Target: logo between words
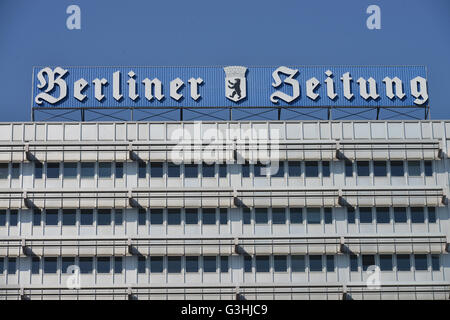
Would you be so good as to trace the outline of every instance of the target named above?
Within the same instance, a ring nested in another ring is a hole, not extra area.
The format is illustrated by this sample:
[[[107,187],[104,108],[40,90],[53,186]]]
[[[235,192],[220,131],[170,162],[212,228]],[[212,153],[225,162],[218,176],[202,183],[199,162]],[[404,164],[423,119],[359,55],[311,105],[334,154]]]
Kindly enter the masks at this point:
[[[242,66],[230,66],[224,67],[225,75],[226,73],[225,82],[225,91],[226,97],[232,101],[237,102],[245,98],[247,94],[246,89],[246,79],[245,75],[247,71],[247,68]]]

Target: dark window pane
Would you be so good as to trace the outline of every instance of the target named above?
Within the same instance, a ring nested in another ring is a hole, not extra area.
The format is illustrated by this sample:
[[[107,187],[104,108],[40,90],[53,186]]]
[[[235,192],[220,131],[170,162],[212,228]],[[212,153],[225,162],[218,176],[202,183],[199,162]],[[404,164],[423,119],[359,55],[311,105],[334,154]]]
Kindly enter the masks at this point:
[[[123,213],[121,209],[115,209],[115,213],[114,218],[115,225],[122,225],[123,221]]]
[[[318,162],[316,161],[306,161],[305,164],[305,176],[308,177],[318,177]]]
[[[369,266],[375,265],[375,256],[373,255],[362,255],[362,263],[363,271],[365,271],[367,270]]]
[[[95,174],[95,163],[91,162],[82,162],[81,165],[81,177],[84,178],[94,178]]]
[[[421,161],[408,161],[408,172],[409,176],[419,176],[421,175],[420,162]]]
[[[243,208],[243,223],[246,224],[251,224],[251,212],[249,208]]]
[[[16,274],[17,268],[17,262],[16,258],[13,258],[9,257],[8,260],[7,270],[8,274]]]
[[[35,162],[34,165],[35,169],[34,174],[35,179],[42,179],[43,171],[43,164],[39,162]],[[6,177],[2,178],[3,174],[1,166],[3,164],[0,164],[0,179],[6,179],[7,177],[7,170],[6,173]]]
[[[34,209],[33,212],[33,226],[40,226],[41,224],[42,217],[42,213],[40,209]],[[1,226],[1,221],[0,224]]]
[[[406,208],[402,207],[394,207],[394,219],[395,223],[406,223],[407,221]]]
[[[83,225],[92,225],[93,223],[93,210],[91,209],[81,209],[80,214],[80,224]]]
[[[263,170],[261,169],[265,168],[265,165],[261,164],[262,163],[258,163],[254,165],[254,173],[255,177],[263,177],[267,176],[264,174],[263,176]]]
[[[302,224],[303,222],[302,208],[291,208],[289,209],[290,213],[290,223],[293,224]]]
[[[248,255],[244,255],[244,272],[252,272],[252,257]]]
[[[322,161],[322,173],[323,177],[329,177],[330,175],[330,162],[328,161]]]
[[[168,225],[180,225],[181,223],[181,214],[180,209],[168,209]]]
[[[59,163],[47,163],[47,178],[59,178]]]
[[[123,177],[123,172],[124,174],[123,167],[123,163],[115,163],[115,178],[118,179],[122,179]]]
[[[349,224],[354,224],[356,219],[354,218],[356,218],[355,209],[351,207],[348,207],[347,210],[347,219]]]
[[[32,274],[39,274],[40,272],[40,258],[38,257],[33,257],[32,260]]]
[[[428,210],[428,222],[431,223],[436,223],[436,214],[435,207],[429,207],[427,208]]]
[[[163,163],[157,162],[151,162],[150,165],[150,177],[155,178],[162,178],[163,176]]]
[[[5,226],[6,224],[6,218],[7,214],[6,210],[0,210],[0,226]]]
[[[70,226],[74,226],[76,223],[76,210],[74,209],[64,209],[62,213],[63,219],[63,225]]]
[[[391,161],[391,176],[396,177],[400,177],[404,176],[404,170],[403,161]]]
[[[361,207],[360,209],[359,207],[360,223],[372,223],[372,209],[370,208]]]
[[[98,257],[97,260],[97,273],[110,273],[111,269],[110,258],[108,257]]]
[[[216,223],[216,214],[215,209],[202,209],[202,223],[206,225],[215,225]]]
[[[114,257],[114,273],[118,273],[119,274],[123,272],[123,262],[122,257]]]
[[[180,166],[181,165],[170,162],[168,164],[168,177],[170,177],[179,178],[180,176]]]
[[[320,208],[308,208],[306,209],[307,213],[307,223],[310,224],[319,224],[321,223]]]
[[[288,175],[291,177],[300,177],[301,175],[301,162],[299,161],[289,161],[288,164]]]
[[[214,256],[204,256],[203,259],[203,271],[206,272],[216,272],[216,257]]]
[[[0,257],[0,275],[3,275],[4,271],[4,258]]]
[[[274,256],[274,271],[277,272],[286,272],[287,270],[287,256]]]
[[[168,273],[180,273],[181,271],[181,257],[173,257],[169,256],[168,259]]]
[[[198,224],[198,210],[196,209],[185,209],[185,223],[188,224]]]
[[[333,220],[332,213],[332,209],[330,208],[324,208],[324,218],[325,224],[332,224]]]
[[[63,163],[63,174],[64,178],[76,178],[77,176],[77,163],[73,163],[65,162],[67,163]]]
[[[184,170],[185,170],[184,174],[185,178],[198,178],[198,165],[196,164],[185,164],[185,166]]]
[[[310,255],[309,257],[310,267],[310,271],[322,271],[322,256],[320,255]]]
[[[329,272],[334,272],[335,268],[335,264],[334,257],[333,255],[327,255],[326,258],[326,270]]]
[[[353,175],[353,163],[350,161],[345,161],[345,176],[348,177],[352,177]]]
[[[150,223],[153,224],[163,224],[163,209],[151,209],[150,212]]]
[[[432,176],[433,172],[432,171],[432,161],[427,160],[425,161],[424,162],[425,172],[425,176]]]
[[[250,175],[250,166],[248,162],[244,162],[246,163],[242,164],[242,177],[249,177]]]
[[[380,270],[383,271],[391,271],[393,270],[392,255],[380,255]]]
[[[387,207],[377,207],[376,210],[376,217],[377,223],[390,223],[390,215],[389,208]]]
[[[138,256],[138,267],[137,269],[138,273],[143,274],[141,273],[146,273],[146,257],[142,256]]]
[[[268,223],[268,213],[266,208],[256,208],[255,211],[255,223],[260,224],[264,224]]]
[[[229,223],[228,222],[228,210],[225,208],[220,208],[219,216],[220,222],[221,225]]]
[[[412,207],[411,210],[411,222],[414,223],[424,223],[425,221],[424,212],[424,208],[420,207]]]
[[[357,256],[352,254],[351,256],[350,254],[350,271],[356,272],[357,270],[358,272],[358,258]]]
[[[100,178],[111,178],[112,174],[112,163],[108,162],[101,162],[100,161],[98,170],[99,170],[98,174]]]
[[[219,177],[223,178],[226,177],[227,177],[227,165],[225,164],[219,164]]]
[[[433,255],[431,256],[432,270],[435,271],[439,271],[440,269],[440,259],[439,255]]]
[[[285,224],[286,222],[286,218],[285,209],[283,208],[273,208],[272,211],[272,223],[275,224]]]
[[[9,216],[10,221],[9,222],[10,226],[17,226],[18,222],[18,210],[10,210],[10,218]]]
[[[294,255],[292,256],[291,257],[291,271],[294,272],[305,272],[305,256],[301,255]]]
[[[270,171],[272,174],[273,172],[272,177],[284,177],[285,170],[284,169],[284,161],[280,161],[279,163],[278,161],[278,170],[275,172]],[[275,166],[276,165],[272,164],[273,168],[272,166],[273,169],[269,169],[270,167],[270,165],[268,165],[266,166],[267,170],[275,170]]]
[[[109,209],[99,209],[97,213],[97,225],[110,225],[111,223],[111,210]]]
[[[415,254],[414,256],[415,266],[415,270],[423,271],[428,269],[427,259],[427,255],[425,254]]]
[[[14,179],[18,179],[20,176],[20,163],[12,163],[11,172],[11,178]]]
[[[78,259],[80,260],[79,261],[80,273],[85,274],[87,274],[92,273],[93,269],[93,258],[91,257],[82,257]]]
[[[360,176],[369,176],[370,174],[369,166],[369,162],[367,161],[357,161],[357,175]]]
[[[139,209],[138,214],[138,225],[146,225],[147,217],[147,210],[145,209]]]
[[[0,163],[0,179],[8,179],[9,173],[9,168],[8,163]],[[35,173],[36,178],[39,178],[36,175]],[[42,172],[41,175],[42,177]]]
[[[410,255],[406,254],[400,254],[398,255],[397,256],[397,267],[398,271],[410,271],[411,268],[410,263]]]
[[[150,272],[153,273],[162,273],[163,271],[163,257],[159,256],[154,256],[156,257],[150,257]]]
[[[57,271],[57,258],[55,257],[45,257],[44,260],[44,273],[56,273]]]
[[[62,273],[67,273],[67,270],[69,266],[75,265],[75,258],[73,257],[63,257],[62,260],[62,265],[61,267]]]
[[[220,272],[224,273],[229,271],[229,260],[228,256],[220,256]]]
[[[56,209],[47,209],[46,212],[46,221],[45,221],[47,226],[52,225],[58,225],[58,210]]]
[[[186,266],[185,267],[186,272],[198,272],[199,268],[199,260],[197,256],[187,256],[185,259]]]
[[[138,178],[144,179],[146,178],[147,166],[146,162],[144,162],[140,161],[138,164]]]
[[[203,163],[202,166],[202,176],[205,177],[214,177],[215,175],[215,165],[213,164],[209,164]]]
[[[269,256],[256,256],[256,272],[269,272],[270,270],[270,263]]]
[[[374,176],[377,177],[387,176],[387,166],[386,161],[374,161]]]

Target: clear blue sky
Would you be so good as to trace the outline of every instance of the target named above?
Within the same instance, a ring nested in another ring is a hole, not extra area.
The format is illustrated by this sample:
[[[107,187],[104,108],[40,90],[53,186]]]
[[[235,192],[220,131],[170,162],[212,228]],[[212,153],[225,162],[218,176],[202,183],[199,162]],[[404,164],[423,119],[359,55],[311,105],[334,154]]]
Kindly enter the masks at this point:
[[[321,0],[311,1],[289,0],[228,0],[218,1],[206,0],[160,1],[64,0],[0,0],[0,121],[30,121],[31,79],[32,65],[245,65],[249,66],[270,65],[426,65],[428,69],[431,119],[450,119],[450,0]],[[82,29],[69,31],[66,27],[66,9],[72,3],[81,7]],[[366,9],[372,3],[381,7],[381,30],[367,30],[366,25]]]

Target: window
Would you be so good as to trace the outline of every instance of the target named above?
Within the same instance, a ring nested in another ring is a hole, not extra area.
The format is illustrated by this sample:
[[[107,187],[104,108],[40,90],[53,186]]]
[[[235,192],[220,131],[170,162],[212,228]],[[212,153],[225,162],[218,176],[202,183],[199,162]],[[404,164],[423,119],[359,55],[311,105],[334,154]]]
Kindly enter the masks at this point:
[[[251,212],[249,208],[243,208],[243,223],[246,224],[251,224]]]
[[[440,262],[439,255],[431,255],[432,271],[439,271],[440,269]]]
[[[198,165],[196,164],[185,164],[185,170],[184,174],[185,178],[198,178]]]
[[[64,209],[62,213],[63,221],[63,225],[68,226],[74,226],[76,223],[76,209]]]
[[[163,209],[150,209],[150,223],[153,224],[157,224],[162,225],[163,223]]]
[[[410,271],[411,268],[410,263],[410,256],[407,254],[400,254],[398,255],[397,256],[397,267],[398,271]]]
[[[185,209],[185,223],[188,224],[198,224],[198,213],[197,209]]]
[[[349,224],[355,224],[356,217],[355,210],[353,207],[347,207],[347,219]]]
[[[80,260],[79,261],[80,273],[85,274],[87,274],[92,273],[93,269],[93,258],[91,257],[82,257],[78,259]]]
[[[291,271],[294,272],[305,272],[305,256],[301,255],[294,255],[292,256],[291,257]]]
[[[138,212],[138,225],[144,225],[145,227],[147,218],[147,213],[146,209],[139,209]]]
[[[17,226],[18,222],[18,210],[14,210],[10,209],[9,220],[10,227],[11,226]]]
[[[325,224],[332,224],[333,220],[332,215],[332,209],[330,208],[324,208],[324,218]]]
[[[421,175],[420,162],[421,161],[408,161],[408,175],[411,176],[419,176]]]
[[[168,259],[168,273],[180,273],[181,271],[181,257],[173,257],[169,256]]]
[[[228,222],[228,210],[225,208],[220,208],[219,215],[220,224],[222,225],[226,225]]]
[[[214,256],[204,256],[203,259],[203,271],[206,272],[216,272],[216,257]]]
[[[81,209],[80,212],[80,224],[83,225],[92,225],[93,223],[93,209]]]
[[[360,209],[359,207],[360,223],[372,223],[372,209],[370,208],[361,207]]]
[[[114,219],[115,225],[122,225],[123,221],[123,213],[121,209],[115,209]]]
[[[115,257],[113,258],[114,264],[114,273],[121,274],[123,271],[123,262],[122,257]]]
[[[268,213],[266,208],[256,208],[255,211],[255,223],[258,224],[264,224],[268,223]]]
[[[6,226],[6,210],[0,210],[0,226]]]
[[[428,222],[431,223],[436,223],[436,216],[435,207],[429,207],[427,208],[428,210]]]
[[[380,270],[383,271],[391,271],[393,270],[392,255],[383,255],[383,254],[379,256],[380,258]]]
[[[146,273],[146,257],[142,256],[138,256],[138,261],[137,272],[141,274],[144,273]]]
[[[310,255],[309,258],[310,270],[311,272],[318,271],[322,271],[322,256],[320,255]]]
[[[302,208],[291,208],[289,209],[290,213],[290,223],[293,224],[302,224],[303,222]]]
[[[225,273],[228,272],[229,268],[229,260],[228,256],[220,256],[220,271],[221,273]]]
[[[328,161],[322,161],[322,176],[325,177],[330,177],[330,162]]]
[[[111,223],[111,210],[109,209],[98,209],[97,216],[97,225],[110,225]]]
[[[169,162],[168,165],[168,177],[179,178],[180,176],[180,165]]]
[[[0,257],[0,275],[3,275],[4,271],[4,258]]]
[[[47,163],[47,178],[59,178],[59,163]]]
[[[57,258],[55,257],[45,257],[44,260],[44,273],[56,273],[57,271]]]
[[[147,164],[144,162],[140,161],[139,163],[138,161],[138,178],[145,179],[146,177],[147,168]]]
[[[387,166],[386,161],[375,161],[373,162],[374,168],[374,176],[377,177],[382,177],[387,176]]]
[[[108,257],[98,257],[97,260],[97,273],[110,273],[111,269],[110,258]]]
[[[284,224],[286,223],[286,219],[285,210],[284,208],[273,208],[272,211],[272,223],[275,224]]]
[[[41,225],[42,215],[42,214],[40,209],[34,209],[33,212],[33,226],[39,226]],[[0,224],[1,226],[1,222]]]
[[[394,207],[394,222],[397,223],[406,223],[407,221],[406,208],[402,207]]]
[[[301,175],[301,162],[299,161],[288,161],[288,175],[291,177],[300,177]]]
[[[252,257],[249,255],[244,255],[244,272],[252,272]]]
[[[118,179],[122,179],[123,177],[124,170],[123,169],[123,163],[122,163],[118,162],[120,163],[115,163],[115,178]]]
[[[46,212],[46,221],[45,221],[47,226],[54,225],[52,226],[58,225],[58,210],[56,209],[47,209]]]
[[[424,208],[420,207],[412,207],[411,210],[411,222],[414,223],[424,223],[425,221],[424,212]]]
[[[256,256],[256,272],[269,272],[270,270],[270,263],[269,256]]]
[[[186,256],[185,260],[186,266],[185,265],[186,272],[198,272],[199,268],[198,256]]]
[[[355,272],[359,271],[358,270],[358,257],[356,255],[352,254],[349,256],[350,260],[350,271]]]
[[[258,162],[258,163],[254,165],[254,173],[255,177],[263,177],[267,176],[262,174],[262,169],[265,168],[265,164],[264,166],[263,164]]]
[[[367,271],[368,267],[374,265],[375,265],[375,256],[373,255],[362,255],[362,265],[363,271]]]
[[[180,209],[168,209],[168,225],[180,225],[181,223],[181,214]]]
[[[162,178],[163,176],[163,163],[159,162],[150,162],[150,177],[153,178]]]
[[[390,217],[389,208],[387,207],[377,207],[376,210],[376,219],[377,223],[382,223],[387,224],[385,223],[390,223]]]
[[[32,257],[32,266],[31,270],[32,274],[39,274],[40,272],[40,258],[38,257]]]
[[[163,257],[161,256],[154,256],[150,257],[150,272],[153,273],[162,273],[163,271]]]
[[[415,270],[423,271],[428,269],[427,260],[427,255],[425,254],[415,254],[414,256]]]
[[[391,176],[396,177],[402,177],[404,176],[404,172],[403,161],[391,161]]]
[[[428,160],[424,161],[425,176],[431,176],[433,175],[432,168],[432,161]]]
[[[318,177],[318,162],[316,161],[306,161],[305,164],[305,176],[308,177]]]
[[[8,179],[9,173],[9,168],[8,163],[0,163],[0,179]]]
[[[274,271],[277,272],[286,272],[287,270],[287,256],[281,255],[278,255],[274,256]]]
[[[215,165],[213,164],[209,164],[203,163],[202,166],[202,176],[205,177],[214,177],[215,175]]]
[[[319,224],[321,223],[320,208],[308,208],[306,209],[307,213],[307,223],[310,224]]]
[[[225,164],[219,164],[219,177],[223,178],[227,177],[227,165]]]
[[[244,165],[243,163],[242,166],[242,177],[250,177],[250,166],[248,162],[249,161],[245,161]]]
[[[272,173],[272,177],[284,177],[285,172],[284,167],[284,161],[279,161],[278,166],[278,170],[275,172],[271,172],[273,171],[271,170],[275,170],[276,166],[272,164],[270,166],[269,163],[266,167],[267,169],[265,170],[270,170],[271,174]]]
[[[348,177],[353,177],[353,163],[350,161],[345,161],[345,176]]]
[[[16,258],[8,257],[8,261],[7,270],[8,274],[16,274],[17,268],[17,262]]]
[[[216,216],[215,209],[202,209],[202,223],[206,225],[215,225],[216,223]]]
[[[77,163],[68,162],[64,162],[66,163],[63,163],[63,172],[64,178],[68,178],[68,179],[77,177]]]
[[[64,257],[62,258],[62,262],[61,269],[62,273],[67,273],[68,271],[66,270],[70,267],[69,266],[75,265],[75,258],[73,257]]]
[[[335,268],[335,264],[334,257],[333,255],[327,255],[326,258],[326,271],[329,272],[334,272]]]
[[[360,176],[369,176],[370,174],[369,166],[369,162],[367,161],[358,161],[356,162],[357,166],[357,175]]]
[[[42,179],[43,173],[43,164],[39,162],[35,162],[34,165],[34,175],[35,179]],[[2,178],[2,170],[1,167],[2,164],[0,164],[0,178]],[[2,179],[6,179],[8,177],[6,176],[7,177]]]
[[[12,163],[11,172],[11,178],[14,179],[18,179],[20,176],[20,163]]]
[[[112,163],[108,162],[100,162],[99,165],[98,172],[99,178],[111,178],[112,174]]]
[[[81,165],[81,178],[94,178],[95,174],[95,163],[91,162],[82,162]]]

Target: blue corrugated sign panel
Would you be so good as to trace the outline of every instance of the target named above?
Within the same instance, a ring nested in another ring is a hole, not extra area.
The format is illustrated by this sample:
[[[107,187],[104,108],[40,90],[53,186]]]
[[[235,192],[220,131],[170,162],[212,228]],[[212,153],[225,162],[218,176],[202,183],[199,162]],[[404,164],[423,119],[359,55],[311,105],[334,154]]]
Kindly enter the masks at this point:
[[[288,106],[303,107],[357,107],[372,106],[395,107],[428,106],[428,99],[426,70],[425,66],[290,66],[256,67],[234,66],[188,67],[34,67],[33,72],[33,87],[32,106],[36,108],[55,107],[77,108],[88,107],[225,107],[233,106],[248,107]]]

